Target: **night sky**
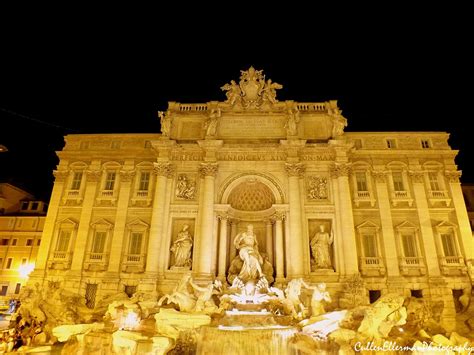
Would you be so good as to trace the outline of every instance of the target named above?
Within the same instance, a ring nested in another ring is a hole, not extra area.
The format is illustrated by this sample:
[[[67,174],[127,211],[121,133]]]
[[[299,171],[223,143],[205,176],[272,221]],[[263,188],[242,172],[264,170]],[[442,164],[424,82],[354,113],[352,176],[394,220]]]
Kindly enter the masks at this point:
[[[278,21],[261,24],[258,32],[240,21],[238,26],[229,26],[230,19],[223,20],[207,31],[201,31],[197,21],[179,34],[172,33],[177,25],[158,23],[147,28],[127,24],[122,28],[117,26],[119,21],[99,29],[86,21],[63,20],[60,25],[43,25],[26,32],[16,32],[3,43],[2,70],[0,81],[0,142],[10,150],[0,154],[0,179],[19,184],[43,199],[49,199],[53,180],[52,172],[58,161],[54,152],[63,148],[63,135],[75,133],[143,133],[160,131],[156,110],[166,110],[168,101],[189,102],[203,102],[226,99],[220,87],[232,79],[237,80],[241,71],[252,65],[283,86],[278,95],[278,100],[317,101],[337,99],[349,124],[345,131],[446,131],[451,133],[450,145],[461,152],[455,162],[463,173],[462,182],[474,182],[474,168],[470,163],[474,148],[471,130],[473,96],[472,41],[461,19],[453,25],[444,25],[435,18],[415,29],[418,18],[412,17],[387,21],[383,18],[373,25],[362,21],[337,32],[327,22],[323,27],[312,24],[297,28]]]

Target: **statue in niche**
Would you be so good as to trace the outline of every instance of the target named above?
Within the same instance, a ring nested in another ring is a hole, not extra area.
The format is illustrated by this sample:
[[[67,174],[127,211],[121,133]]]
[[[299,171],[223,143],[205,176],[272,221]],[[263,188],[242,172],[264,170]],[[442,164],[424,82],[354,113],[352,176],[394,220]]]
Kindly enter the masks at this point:
[[[176,197],[179,198],[189,200],[194,199],[195,195],[195,184],[194,182],[189,180],[186,175],[182,174],[178,176],[178,179],[176,187]]]
[[[327,186],[327,178],[314,176],[310,179],[309,185],[308,198],[313,199],[327,199],[328,197]]]
[[[192,263],[191,254],[193,243],[192,235],[189,231],[189,224],[184,224],[181,231],[178,234],[170,249],[173,254],[174,258],[174,263],[171,267],[179,267],[190,268]]]
[[[319,230],[315,234],[311,240],[310,244],[312,256],[312,263],[315,269],[333,269],[331,260],[330,251],[331,246],[333,242],[333,234],[325,231],[325,225],[320,223]]]
[[[218,107],[217,109],[212,109],[207,120],[206,121],[204,125],[204,129],[206,130],[206,136],[213,137],[216,135],[217,131],[218,120],[221,116],[221,111]]]
[[[264,86],[262,94],[263,100],[263,101],[267,101],[273,104],[277,102],[276,96],[277,94],[276,90],[278,89],[282,89],[283,87],[281,84],[274,82],[273,83],[271,79],[268,79]]]
[[[226,84],[220,88],[222,89],[220,90],[226,91],[226,95],[227,99],[226,102],[233,106],[235,104],[240,102],[242,93],[240,86],[233,80],[231,80],[230,84]]]
[[[300,120],[299,111],[295,109],[289,109],[287,113],[287,120],[284,127],[287,131],[287,135],[292,136],[298,135],[297,134],[297,124],[298,124]]]
[[[233,288],[237,288],[248,294],[249,292],[245,287],[250,284],[255,287],[251,287],[251,293],[268,287],[269,282],[273,282],[273,268],[267,257],[261,255],[258,248],[257,238],[253,230],[253,225],[249,223],[247,230],[236,235],[234,239],[234,247],[238,250],[238,254],[231,262],[228,274],[228,280],[231,284]]]
[[[169,136],[171,127],[171,117],[169,112],[158,111],[158,116],[160,117],[161,131],[163,136]]]

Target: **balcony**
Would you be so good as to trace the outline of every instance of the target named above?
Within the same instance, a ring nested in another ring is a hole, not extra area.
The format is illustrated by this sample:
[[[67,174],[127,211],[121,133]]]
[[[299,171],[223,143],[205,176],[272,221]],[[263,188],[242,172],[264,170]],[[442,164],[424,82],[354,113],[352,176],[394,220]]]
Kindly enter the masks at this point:
[[[91,271],[105,271],[107,270],[108,258],[108,254],[106,253],[92,253],[92,252],[86,254],[86,258],[84,264],[84,270]]]
[[[151,205],[151,193],[147,190],[138,190],[132,198],[130,203],[134,206],[139,206],[146,207]]]
[[[78,205],[82,204],[83,198],[83,190],[67,190],[63,197],[63,203],[67,205]]]
[[[146,255],[144,254],[126,254],[122,262],[122,271],[125,272],[143,272],[145,271],[145,267]]]
[[[400,257],[399,261],[399,265],[400,269],[402,275],[409,276],[418,276],[425,275],[426,273],[426,268],[423,257]]]
[[[438,204],[445,204],[447,208],[448,207],[450,206],[451,202],[451,198],[449,198],[447,193],[446,191],[438,190],[429,190],[428,193],[428,199],[431,206],[433,207]]]
[[[368,191],[355,191],[354,204],[355,202],[356,207],[360,207],[358,206],[362,203],[370,203],[371,207],[374,207],[375,205],[375,199],[373,198],[372,197],[370,192]]]
[[[98,205],[109,206],[115,206],[117,199],[117,195],[118,193],[114,190],[103,190],[101,191],[100,191],[96,200],[96,201]]]
[[[395,207],[401,203],[407,203],[410,208],[413,204],[413,200],[408,192],[409,191],[392,191],[392,205]]]
[[[72,258],[72,254],[71,252],[63,251],[53,251],[52,256],[48,261],[47,263],[47,267],[51,269],[55,269],[60,270],[69,269],[71,264]]]
[[[360,257],[359,260],[359,267],[363,276],[381,276],[385,275],[385,267],[382,258],[378,257]]]
[[[467,267],[462,256],[444,256],[439,258],[440,262],[441,271],[443,275],[449,276],[460,275],[467,275]]]

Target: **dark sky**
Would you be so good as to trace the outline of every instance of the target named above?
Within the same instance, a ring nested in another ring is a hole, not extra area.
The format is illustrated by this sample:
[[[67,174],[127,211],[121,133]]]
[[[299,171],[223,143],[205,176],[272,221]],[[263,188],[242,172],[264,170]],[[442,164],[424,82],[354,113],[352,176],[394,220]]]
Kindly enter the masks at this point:
[[[220,86],[239,77],[240,70],[253,66],[264,71],[267,77],[284,85],[278,96],[279,100],[312,101],[338,100],[349,123],[346,131],[446,131],[451,133],[450,145],[461,151],[456,161],[463,172],[462,182],[474,182],[474,169],[469,162],[474,150],[474,140],[471,136],[473,64],[472,39],[462,18],[450,24],[444,23],[441,10],[436,17],[420,23],[419,13],[389,20],[383,17],[374,23],[360,17],[349,23],[336,16],[323,24],[314,20],[301,27],[297,19],[291,23],[280,19],[259,19],[258,25],[250,20],[221,19],[207,30],[202,30],[199,20],[183,28],[184,21],[165,24],[151,17],[132,25],[123,18],[106,23],[93,19],[72,20],[66,17],[59,23],[43,23],[23,31],[13,31],[2,46],[0,89],[0,143],[8,146],[9,152],[0,154],[0,177],[21,184],[41,198],[49,198],[52,182],[52,171],[58,162],[54,152],[63,147],[62,136],[69,133],[160,132],[156,110],[165,110],[168,101],[189,102],[203,102],[225,99]]]

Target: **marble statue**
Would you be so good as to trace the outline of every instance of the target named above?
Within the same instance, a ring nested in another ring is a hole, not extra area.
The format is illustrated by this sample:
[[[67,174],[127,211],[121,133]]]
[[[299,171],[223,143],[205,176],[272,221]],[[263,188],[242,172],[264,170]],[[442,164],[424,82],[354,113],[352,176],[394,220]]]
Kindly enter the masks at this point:
[[[267,101],[273,104],[277,102],[276,95],[277,94],[276,90],[278,89],[282,89],[283,87],[282,85],[272,81],[271,79],[268,79],[263,89],[262,96],[264,101]]]
[[[299,111],[294,109],[289,109],[287,113],[287,120],[284,127],[287,131],[287,135],[292,136],[298,135],[297,134],[297,126],[300,120]]]
[[[226,84],[220,88],[222,89],[220,90],[226,91],[226,95],[227,99],[226,102],[233,106],[234,105],[240,102],[242,92],[240,86],[233,80],[231,80],[230,84]]]
[[[331,298],[329,294],[326,290],[326,283],[321,283],[316,286],[317,287],[313,287],[313,292],[311,300],[311,317],[315,317],[327,313],[324,306],[324,302],[331,302]]]
[[[234,239],[234,245],[238,252],[240,258],[243,262],[243,265],[238,276],[239,281],[246,283],[251,280],[258,280],[264,276],[262,269],[263,259],[259,252],[258,247],[257,239],[254,233],[252,224],[249,224],[246,231],[238,234]]]
[[[344,133],[344,129],[347,125],[347,119],[342,116],[342,111],[338,108],[337,107],[328,110],[328,114],[333,118],[333,124],[331,138],[336,138],[343,135]]]
[[[309,199],[314,199],[319,200],[328,198],[327,185],[327,178],[323,177],[313,176],[310,179],[309,183],[308,196]]]
[[[314,289],[310,286],[301,278],[297,278],[299,279],[294,279],[289,282],[285,290],[285,302],[286,313],[292,315],[296,319],[300,319],[304,318],[307,314],[307,309],[301,301],[299,297],[301,295],[301,291],[302,287],[309,289]]]
[[[163,136],[169,136],[171,127],[171,120],[170,113],[168,112],[158,111],[158,116],[160,117],[161,131]]]
[[[206,121],[204,125],[204,129],[206,130],[206,136],[210,137],[214,137],[217,133],[217,129],[218,121],[221,116],[221,111],[218,107],[217,109],[212,109],[207,120]]]
[[[191,278],[190,283],[194,291],[194,295],[197,297],[196,303],[194,308],[194,312],[212,313],[218,309],[212,297],[218,293],[215,288],[216,285],[212,282],[209,282],[204,288],[194,283]]]
[[[192,279],[191,273],[185,273],[176,286],[170,294],[166,294],[160,298],[158,302],[158,306],[162,306],[162,304],[166,301],[167,304],[173,303],[177,305],[180,311],[185,312],[193,312],[196,302],[196,297],[194,296],[193,289],[191,285]]]
[[[176,197],[182,199],[191,200],[195,198],[196,187],[194,182],[188,179],[188,177],[184,174],[180,174],[178,177],[176,187]]]
[[[311,251],[313,259],[314,267],[317,269],[333,269],[331,259],[330,252],[330,248],[333,242],[333,234],[325,231],[325,225],[321,223],[319,231],[317,231],[313,237],[310,242]]]
[[[183,267],[190,268],[192,263],[191,254],[193,243],[192,236],[189,231],[189,224],[184,224],[181,231],[178,234],[170,249],[173,254],[174,258],[174,262],[173,267]]]

